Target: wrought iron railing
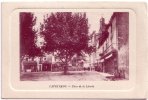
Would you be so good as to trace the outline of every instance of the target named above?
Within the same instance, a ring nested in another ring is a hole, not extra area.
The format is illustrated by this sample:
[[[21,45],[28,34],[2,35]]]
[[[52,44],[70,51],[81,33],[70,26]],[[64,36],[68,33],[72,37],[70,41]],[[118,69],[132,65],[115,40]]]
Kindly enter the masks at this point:
[[[107,47],[101,54],[100,52],[100,56],[102,56],[106,54],[114,49],[117,49],[117,43],[113,43]]]

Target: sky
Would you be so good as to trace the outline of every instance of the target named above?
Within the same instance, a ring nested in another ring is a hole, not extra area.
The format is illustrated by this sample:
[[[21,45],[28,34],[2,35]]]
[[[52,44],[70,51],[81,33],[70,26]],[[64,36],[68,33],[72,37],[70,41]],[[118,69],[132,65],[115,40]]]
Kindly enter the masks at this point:
[[[91,25],[90,26],[89,32],[92,33],[94,31],[98,32],[99,31],[100,23],[100,19],[101,17],[105,18],[105,23],[108,23],[112,14],[114,13],[110,12],[105,13],[99,12],[101,13],[97,12],[92,12],[94,13],[90,12],[85,13],[87,14],[88,20],[90,22],[87,22]]]
[[[108,12],[110,11],[106,12],[101,12],[103,11],[99,12],[86,12],[86,15],[88,19],[89,26],[90,28],[89,27],[89,32],[90,34],[94,31],[98,32],[99,31],[100,23],[100,19],[101,17],[105,18],[105,23],[108,23],[113,13],[114,12]],[[52,13],[50,12],[46,13],[48,12],[34,12],[34,14],[37,18],[35,28],[38,29],[40,25],[40,23],[43,23],[43,18],[46,17],[47,13],[49,15]],[[39,47],[40,43],[44,40],[42,38],[38,38],[37,44]]]

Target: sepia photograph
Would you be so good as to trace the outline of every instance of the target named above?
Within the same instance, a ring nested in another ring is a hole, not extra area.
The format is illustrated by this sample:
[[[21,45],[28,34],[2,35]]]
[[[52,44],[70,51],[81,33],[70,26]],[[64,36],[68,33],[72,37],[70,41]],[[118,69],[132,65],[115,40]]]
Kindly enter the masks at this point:
[[[129,80],[129,12],[101,12],[96,12],[20,12],[19,17],[20,55],[20,81],[112,81]]]
[[[63,98],[72,99],[76,98],[85,99],[85,98],[89,99],[104,98],[108,99],[112,98],[116,99],[135,98],[143,98],[147,96],[147,82],[146,78],[147,68],[147,60],[146,56],[147,52],[146,40],[147,26],[147,11],[145,3],[139,3],[99,2],[90,2],[82,3],[77,2],[73,3],[67,2],[56,3],[6,3],[2,4],[2,71],[2,98],[24,99],[27,98],[42,99],[55,98],[59,99]]]

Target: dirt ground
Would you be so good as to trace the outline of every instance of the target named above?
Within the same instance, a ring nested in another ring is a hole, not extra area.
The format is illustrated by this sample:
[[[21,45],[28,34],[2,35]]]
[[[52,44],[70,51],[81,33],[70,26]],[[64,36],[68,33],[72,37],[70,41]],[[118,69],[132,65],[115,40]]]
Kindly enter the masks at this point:
[[[66,75],[63,74],[63,72],[29,72],[21,73],[20,80],[23,81],[105,81],[106,79],[106,81],[109,79],[105,78],[105,75],[95,71],[72,71],[70,72]]]

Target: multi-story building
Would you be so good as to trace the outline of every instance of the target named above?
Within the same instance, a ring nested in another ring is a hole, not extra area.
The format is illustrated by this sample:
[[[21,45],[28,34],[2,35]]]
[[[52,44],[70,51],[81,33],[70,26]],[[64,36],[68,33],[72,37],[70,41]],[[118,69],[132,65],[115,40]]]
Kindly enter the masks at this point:
[[[97,49],[89,55],[88,56],[89,59],[88,60],[89,65],[90,69],[90,71],[96,70],[95,69],[95,67],[98,66],[99,56],[98,49]],[[94,30],[90,36],[90,38],[89,45],[94,47],[97,48],[98,48],[98,33],[95,31]]]
[[[129,13],[127,12],[115,12],[111,17],[111,18],[108,24],[105,24],[105,19],[103,18],[100,19],[100,23],[99,38],[99,43],[100,57],[100,61],[102,65],[103,72],[106,72],[114,75],[117,77],[124,78],[128,79],[129,73],[128,75],[129,67],[129,42],[128,38],[129,32]]]

